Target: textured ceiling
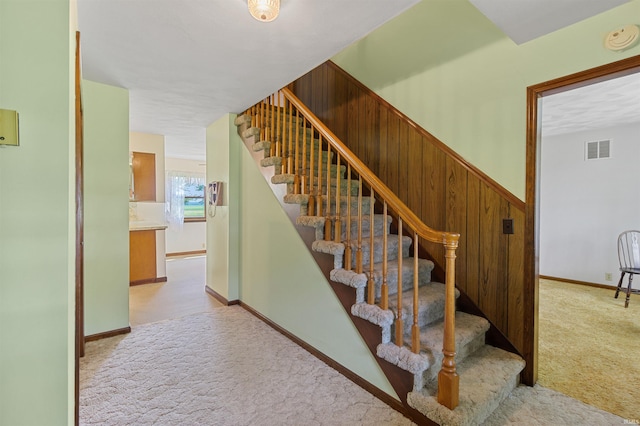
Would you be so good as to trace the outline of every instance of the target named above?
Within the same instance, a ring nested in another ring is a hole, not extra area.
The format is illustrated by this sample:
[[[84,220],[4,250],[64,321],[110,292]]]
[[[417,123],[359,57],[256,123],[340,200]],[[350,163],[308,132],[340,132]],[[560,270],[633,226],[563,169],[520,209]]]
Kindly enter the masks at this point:
[[[640,72],[633,74],[560,93],[548,96],[542,98],[542,112],[543,136],[548,136],[609,127],[640,122]]]
[[[294,80],[419,1],[415,0],[282,0],[280,16],[271,23],[258,22],[248,14],[246,0],[78,0],[78,16],[82,47],[83,78],[128,89],[130,94],[130,130],[165,135],[165,155],[171,157],[204,160],[205,127],[228,112],[239,112],[276,90]]]
[[[248,14],[246,0],[78,0],[78,17],[82,46],[83,76],[87,79],[128,89],[130,96],[130,127],[132,131],[165,135],[165,155],[170,157],[205,160],[205,127],[228,112],[239,112],[333,56],[344,48],[421,0],[282,0],[280,16],[272,23],[259,23]],[[625,2],[621,0],[470,0],[515,41],[536,37]],[[552,113],[554,117],[565,114],[565,123],[569,123],[568,111]]]

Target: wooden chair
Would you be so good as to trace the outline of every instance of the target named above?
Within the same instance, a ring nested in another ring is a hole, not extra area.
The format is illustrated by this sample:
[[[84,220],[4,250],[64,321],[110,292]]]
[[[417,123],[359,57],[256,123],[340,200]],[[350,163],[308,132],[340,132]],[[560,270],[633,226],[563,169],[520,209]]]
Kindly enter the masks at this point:
[[[622,286],[624,275],[629,274],[625,305],[625,309],[629,306],[630,293],[640,294],[640,290],[631,290],[633,275],[640,274],[640,231],[634,230],[629,230],[620,234],[618,238],[618,255],[621,275],[618,284],[614,298],[618,298],[618,296]]]

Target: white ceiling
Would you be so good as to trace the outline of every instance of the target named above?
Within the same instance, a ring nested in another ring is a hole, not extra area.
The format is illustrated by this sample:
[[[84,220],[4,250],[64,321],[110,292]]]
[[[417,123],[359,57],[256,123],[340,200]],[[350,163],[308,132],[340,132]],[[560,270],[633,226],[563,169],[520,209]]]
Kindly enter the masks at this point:
[[[205,127],[228,112],[239,112],[322,63],[352,43],[421,0],[282,0],[280,17],[270,23],[257,22],[248,14],[246,0],[78,0],[78,16],[82,47],[83,78],[128,89],[130,97],[130,127],[132,131],[165,135],[165,154],[169,157],[205,160]],[[469,0],[516,42],[536,37],[623,3],[628,0]]]
[[[548,136],[590,130],[640,122],[640,72],[633,74],[548,96],[542,98],[542,110],[543,136]]]
[[[205,127],[228,112],[239,112],[299,77],[419,1],[415,0],[282,0],[280,16],[271,23],[258,22],[249,15],[246,0],[78,0],[78,16],[82,48],[83,78],[128,89],[130,96],[130,128],[134,131],[165,135],[165,156],[204,160]]]

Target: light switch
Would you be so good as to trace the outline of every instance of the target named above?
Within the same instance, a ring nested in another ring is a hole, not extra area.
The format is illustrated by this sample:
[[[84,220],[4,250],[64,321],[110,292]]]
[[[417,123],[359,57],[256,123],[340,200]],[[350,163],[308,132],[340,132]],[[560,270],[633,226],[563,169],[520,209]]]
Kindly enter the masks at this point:
[[[0,109],[0,145],[8,145],[19,146],[19,136],[18,113],[15,111],[10,110]]]

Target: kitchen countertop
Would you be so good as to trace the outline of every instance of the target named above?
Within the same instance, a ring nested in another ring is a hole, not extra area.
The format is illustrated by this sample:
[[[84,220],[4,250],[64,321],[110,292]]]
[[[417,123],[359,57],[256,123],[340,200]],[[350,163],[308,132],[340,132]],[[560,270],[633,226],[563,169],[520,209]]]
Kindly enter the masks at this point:
[[[160,230],[164,230],[169,226],[163,223],[151,221],[129,221],[129,230],[132,231]]]

